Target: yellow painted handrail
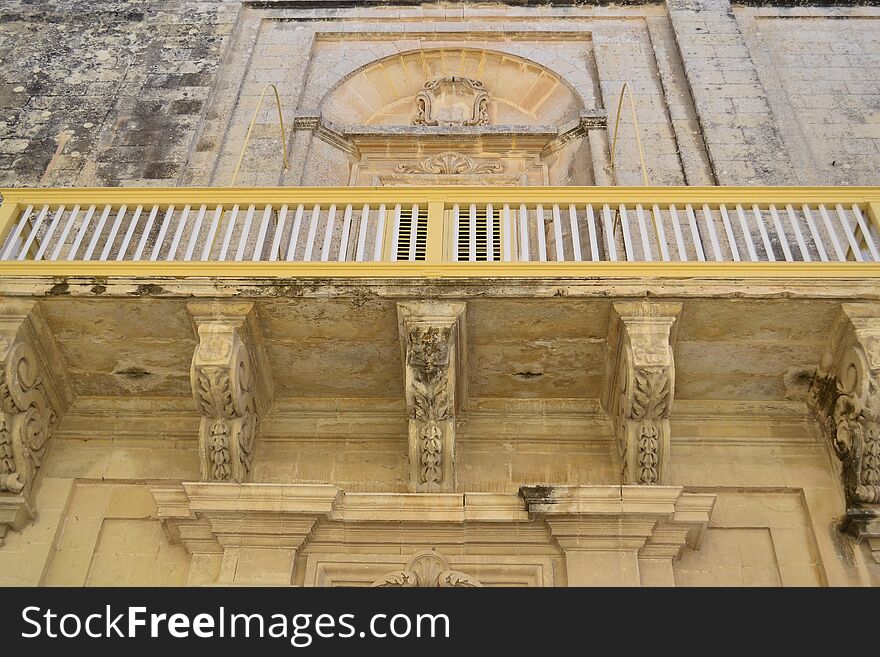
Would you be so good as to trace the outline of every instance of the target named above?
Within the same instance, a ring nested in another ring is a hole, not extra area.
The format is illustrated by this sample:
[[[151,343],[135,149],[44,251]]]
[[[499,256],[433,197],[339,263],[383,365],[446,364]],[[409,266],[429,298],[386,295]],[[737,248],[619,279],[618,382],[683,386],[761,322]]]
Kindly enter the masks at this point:
[[[285,170],[289,169],[289,164],[281,103],[279,93],[275,84],[269,83],[264,88],[260,96],[252,117],[231,181],[230,186],[234,188],[254,127],[266,93],[271,87],[275,96],[278,113],[283,165]]]
[[[614,172],[616,148],[624,93],[628,93],[629,101],[638,149],[643,180],[645,186],[649,186],[649,181],[643,148],[640,136],[640,131],[634,102],[631,90],[629,88],[628,82],[624,82],[621,90],[617,107],[617,112],[613,134],[610,156],[610,169]]]

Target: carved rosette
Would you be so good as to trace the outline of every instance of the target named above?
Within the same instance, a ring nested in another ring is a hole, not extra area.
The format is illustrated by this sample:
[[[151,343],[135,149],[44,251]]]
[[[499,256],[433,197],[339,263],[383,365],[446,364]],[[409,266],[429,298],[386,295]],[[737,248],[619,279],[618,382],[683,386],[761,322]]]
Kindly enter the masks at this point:
[[[416,116],[413,121],[413,125],[440,126],[464,126],[487,125],[489,121],[489,94],[481,81],[461,76],[445,76],[427,82],[415,98],[416,106]]]
[[[371,585],[375,587],[450,587],[454,588],[483,587],[479,581],[463,572],[452,570],[444,558],[434,552],[417,555],[404,570],[389,572]]]
[[[401,334],[405,350],[405,365],[406,397],[409,420],[411,475],[411,487],[417,491],[443,491],[454,490],[455,389],[458,340],[458,322],[464,308],[463,304],[443,304],[416,303],[398,305],[402,323]]]
[[[842,466],[842,476],[847,512],[843,530],[859,539],[867,537],[880,548],[880,310],[866,305],[844,304],[842,316],[835,325],[830,344],[825,352],[810,389],[808,402]]]
[[[622,481],[628,484],[657,485],[665,482],[665,473],[670,441],[669,416],[672,404],[674,385],[674,364],[671,344],[672,330],[680,304],[615,303],[615,318],[609,342],[614,363],[609,377],[613,380],[606,405],[610,410],[614,423],[622,465]]]

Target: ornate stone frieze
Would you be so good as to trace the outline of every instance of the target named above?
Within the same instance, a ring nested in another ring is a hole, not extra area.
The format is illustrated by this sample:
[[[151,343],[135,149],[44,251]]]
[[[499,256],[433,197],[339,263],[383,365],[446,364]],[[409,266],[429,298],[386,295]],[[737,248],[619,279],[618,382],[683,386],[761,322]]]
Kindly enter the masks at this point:
[[[395,169],[396,173],[436,175],[498,174],[503,172],[504,168],[501,163],[479,163],[475,159],[460,153],[448,151],[427,158],[419,162],[405,163],[398,165]]]
[[[435,552],[420,553],[412,559],[405,569],[388,573],[373,583],[373,587],[453,587],[457,588],[474,587],[482,587],[481,583],[463,572],[452,570],[444,558]]]
[[[405,391],[409,420],[411,487],[417,491],[451,491],[455,487],[454,464],[456,385],[460,360],[459,351],[464,303],[411,302],[398,304],[401,336],[404,347],[405,379]]]
[[[876,559],[880,551],[880,305],[862,304],[843,304],[841,316],[834,326],[830,342],[823,355],[809,392],[808,403],[815,415],[821,428],[842,465],[842,479],[847,509],[842,529],[857,539],[868,538]]]
[[[670,439],[669,418],[674,388],[674,367],[672,347],[673,325],[682,305],[674,303],[622,302],[615,303],[608,343],[608,357],[606,361],[606,376],[602,402],[613,421],[622,463],[622,482],[629,484],[657,485],[665,482]]]
[[[18,529],[34,516],[33,491],[42,462],[57,423],[69,404],[72,395],[66,381],[63,364],[35,302],[4,300],[0,305],[0,543],[8,528]]]
[[[489,123],[488,105],[489,101],[489,93],[480,81],[462,76],[447,76],[428,81],[416,96],[416,116],[413,121],[414,125],[445,126],[461,126],[484,125]]]
[[[213,304],[193,303],[188,306],[196,324],[198,343],[193,357],[190,375],[195,402],[202,416],[199,433],[199,448],[202,480],[246,482],[252,469],[254,443],[260,420],[271,396],[271,382],[251,304]]]

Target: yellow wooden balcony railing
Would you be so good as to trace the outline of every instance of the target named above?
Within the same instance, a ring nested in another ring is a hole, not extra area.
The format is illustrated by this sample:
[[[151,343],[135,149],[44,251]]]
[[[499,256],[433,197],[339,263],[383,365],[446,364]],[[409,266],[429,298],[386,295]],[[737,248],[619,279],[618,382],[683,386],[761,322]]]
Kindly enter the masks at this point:
[[[263,276],[358,276],[371,277],[430,276],[779,276],[877,276],[880,272],[880,187],[755,188],[600,188],[540,187],[324,188],[0,189],[0,275]]]

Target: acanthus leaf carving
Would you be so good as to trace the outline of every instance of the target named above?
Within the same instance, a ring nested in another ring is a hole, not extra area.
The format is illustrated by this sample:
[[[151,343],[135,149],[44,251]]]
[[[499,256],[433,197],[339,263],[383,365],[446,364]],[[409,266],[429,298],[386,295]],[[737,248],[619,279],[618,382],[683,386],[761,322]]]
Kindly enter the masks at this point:
[[[418,554],[410,562],[404,570],[392,571],[374,582],[371,586],[378,587],[440,587],[449,588],[482,587],[481,582],[463,572],[451,570],[445,558],[434,552]]]
[[[503,165],[497,162],[481,163],[473,158],[463,154],[451,151],[446,151],[417,162],[403,163],[394,168],[397,173],[411,174],[440,175],[492,174],[501,173],[505,170]]]

